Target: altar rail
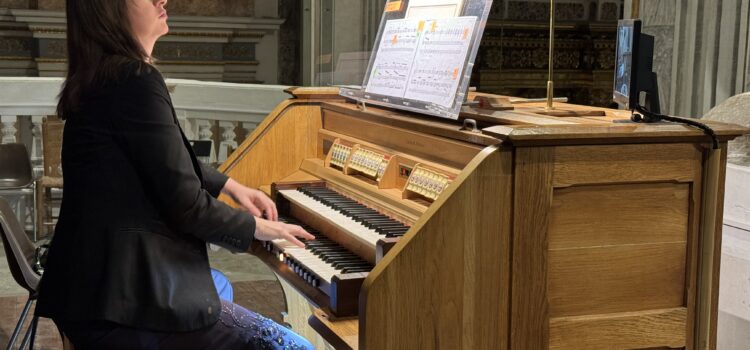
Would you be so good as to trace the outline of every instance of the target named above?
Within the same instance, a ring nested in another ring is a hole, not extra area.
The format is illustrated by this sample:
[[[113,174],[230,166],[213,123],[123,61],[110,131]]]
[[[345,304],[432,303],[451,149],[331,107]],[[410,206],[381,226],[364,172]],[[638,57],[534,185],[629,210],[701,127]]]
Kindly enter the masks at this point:
[[[284,91],[288,87],[276,85],[243,84],[208,82],[175,79],[167,79],[176,113],[186,135],[191,140],[210,140],[214,143],[210,156],[201,160],[214,165],[220,165],[227,157],[257,126],[278,104],[289,97]],[[41,124],[44,117],[55,115],[57,99],[63,80],[59,78],[13,77],[0,77],[0,143],[22,143],[26,145],[30,155],[35,177],[40,177],[43,172],[43,161]],[[28,231],[33,229],[34,205],[29,193],[24,192],[17,195],[3,195],[11,204]]]
[[[278,104],[289,96],[282,91],[288,87],[275,85],[241,84],[209,82],[175,79],[166,79],[178,118],[188,138],[192,140],[212,140],[214,145],[209,162],[216,164],[222,163],[231,151],[241,143],[274,108]],[[19,142],[27,145],[36,175],[42,172],[41,125],[43,117],[55,115],[57,99],[63,80],[59,78],[0,77],[0,143],[10,143]]]

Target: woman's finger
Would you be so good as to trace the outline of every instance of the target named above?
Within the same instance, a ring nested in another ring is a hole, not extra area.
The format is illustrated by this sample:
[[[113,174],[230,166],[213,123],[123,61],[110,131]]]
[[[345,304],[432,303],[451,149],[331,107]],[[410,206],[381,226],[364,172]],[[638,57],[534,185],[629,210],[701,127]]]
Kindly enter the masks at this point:
[[[242,205],[248,210],[250,214],[256,217],[260,217],[262,216],[262,212],[249,200],[245,200],[243,204]]]
[[[260,205],[264,206],[263,207],[263,211],[266,213],[267,219],[273,221],[277,221],[275,214],[275,205],[273,201],[272,201],[268,198],[264,196],[264,197],[261,201]]]
[[[294,227],[292,231],[291,229],[291,234],[297,237],[306,238],[304,239],[310,240],[314,240],[316,236],[314,236],[305,230],[301,227],[300,226],[292,225]]]
[[[283,235],[283,238],[289,242],[294,244],[301,248],[305,248],[305,244],[296,238],[291,234],[285,232]]]
[[[278,212],[277,206],[276,208],[275,202],[273,206],[272,205],[273,219],[274,221],[278,221],[279,217]]]

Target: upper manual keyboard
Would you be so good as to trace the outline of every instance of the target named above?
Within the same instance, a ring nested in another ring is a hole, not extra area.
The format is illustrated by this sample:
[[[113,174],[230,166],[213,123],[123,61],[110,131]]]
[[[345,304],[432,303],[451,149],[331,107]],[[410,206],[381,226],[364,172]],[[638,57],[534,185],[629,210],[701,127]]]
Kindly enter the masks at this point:
[[[373,249],[379,239],[387,237],[398,237],[404,235],[410,227],[365,205],[330,189],[323,187],[306,186],[295,190],[279,190],[280,194],[290,201],[322,217],[327,221],[342,230],[349,233]]]

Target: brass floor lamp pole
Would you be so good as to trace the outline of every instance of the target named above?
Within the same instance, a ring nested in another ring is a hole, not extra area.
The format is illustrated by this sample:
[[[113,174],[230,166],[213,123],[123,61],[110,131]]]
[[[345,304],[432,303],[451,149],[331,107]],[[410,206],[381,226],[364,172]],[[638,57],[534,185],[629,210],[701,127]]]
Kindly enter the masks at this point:
[[[546,110],[553,110],[554,88],[553,74],[554,70],[554,44],[555,22],[555,4],[554,0],[550,0],[550,22],[549,55],[549,66],[547,88],[547,101]]]

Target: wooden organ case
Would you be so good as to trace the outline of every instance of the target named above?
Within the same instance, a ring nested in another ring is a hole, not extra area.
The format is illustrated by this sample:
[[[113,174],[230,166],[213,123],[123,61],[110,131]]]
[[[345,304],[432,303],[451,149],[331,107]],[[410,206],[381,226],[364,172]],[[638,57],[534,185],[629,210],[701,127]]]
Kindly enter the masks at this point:
[[[467,110],[461,117],[476,119],[480,130],[462,130],[461,124],[371,106],[363,109],[338,97],[336,89],[290,89],[294,97],[280,104],[230,157],[220,170],[243,184],[262,189],[277,200],[282,215],[317,232],[325,253],[287,250],[282,242],[255,243],[254,250],[281,278],[289,308],[287,320],[295,330],[314,341],[321,337],[338,349],[578,349],[715,348],[724,170],[727,141],[748,131],[738,126],[708,122],[718,133],[721,149],[711,153],[709,140],[701,131],[678,124],[638,124],[613,122],[629,118],[629,112],[564,105],[570,111],[582,110],[580,115],[565,117],[544,115],[541,104],[517,100],[512,111]],[[364,211],[377,221],[348,222]],[[336,266],[329,266],[331,255],[348,257]]]

